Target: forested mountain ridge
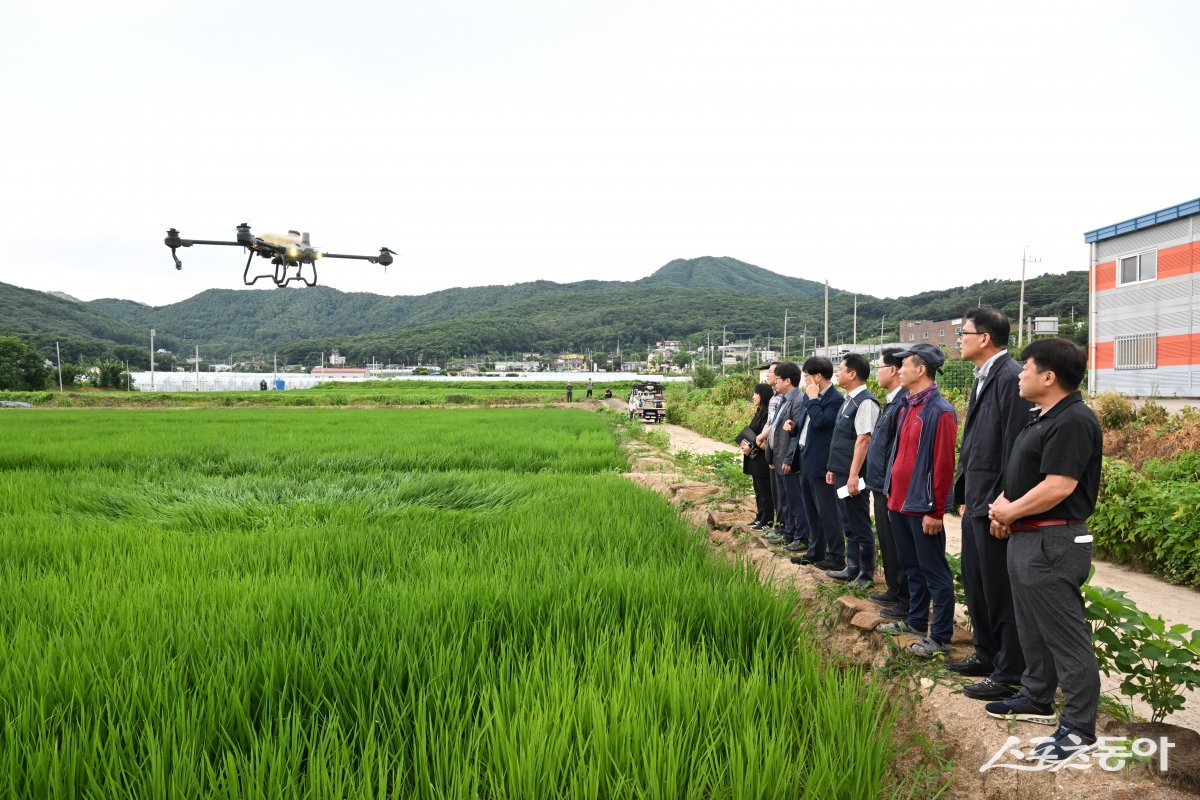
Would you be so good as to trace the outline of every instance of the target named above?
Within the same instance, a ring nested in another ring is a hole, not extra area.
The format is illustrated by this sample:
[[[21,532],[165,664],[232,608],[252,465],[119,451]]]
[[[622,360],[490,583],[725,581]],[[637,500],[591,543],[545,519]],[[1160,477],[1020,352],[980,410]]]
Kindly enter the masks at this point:
[[[64,361],[75,361],[81,358],[123,357],[126,348],[134,348],[139,351],[148,348],[148,333],[142,326],[97,311],[73,299],[67,299],[59,294],[36,291],[0,282],[0,336],[17,336],[30,343],[48,358],[54,355],[57,341]],[[168,335],[161,339],[165,348],[174,345],[175,339]]]
[[[354,362],[373,357],[385,363],[516,352],[525,350],[611,352],[620,338],[625,354],[664,338],[719,342],[723,330],[730,339],[752,337],[761,342],[782,336],[785,310],[789,318],[789,340],[812,344],[823,332],[823,283],[787,277],[728,257],[675,260],[638,282],[588,281],[565,284],[541,281],[502,286],[455,288],[420,296],[393,296],[343,292],[327,287],[286,290],[208,290],[179,303],[155,307],[127,300],[104,299],[81,303],[0,283],[0,334],[20,334],[49,354],[55,339],[77,339],[73,347],[89,357],[124,344],[147,350],[149,327],[157,328],[159,346],[190,351],[197,343],[203,354],[276,353],[294,362],[309,362],[336,346]],[[997,305],[1016,320],[1019,281],[991,281],[895,299],[858,295],[858,340],[877,339],[881,322],[889,338],[902,318],[947,319],[978,303]],[[1026,283],[1026,315],[1087,316],[1086,272],[1036,277]],[[830,288],[830,341],[849,341],[854,338],[854,295]]]

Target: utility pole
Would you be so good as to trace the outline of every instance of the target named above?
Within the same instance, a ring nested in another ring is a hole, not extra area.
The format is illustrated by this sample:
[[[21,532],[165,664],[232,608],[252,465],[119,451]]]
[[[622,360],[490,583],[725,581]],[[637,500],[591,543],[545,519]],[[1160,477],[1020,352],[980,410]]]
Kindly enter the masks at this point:
[[[886,314],[881,317],[880,340],[880,355],[882,358],[882,348],[884,341],[884,337]]]
[[[273,374],[272,389],[275,389],[277,385],[277,352],[273,356]]]
[[[1024,340],[1024,316],[1026,269],[1027,263],[1040,263],[1041,259],[1028,256],[1029,245],[1026,245],[1023,251],[1021,281],[1019,308],[1018,333],[1019,338],[1018,345],[1018,349],[1023,348]]]
[[[721,355],[721,373],[723,377],[725,374],[725,363],[724,361],[727,338],[727,326],[723,326]]]
[[[854,296],[854,304],[853,321],[852,348],[857,350],[857,293]]]
[[[783,338],[783,347],[782,349],[783,353],[782,357],[786,362],[788,353],[787,333],[788,323],[788,310],[785,308],[785,314]]]
[[[195,391],[199,392],[200,390],[199,372],[200,360],[198,347],[198,343],[195,347],[195,357],[194,361],[195,369]]]
[[[152,328],[150,331],[150,387],[151,391],[155,391],[155,381],[154,340],[156,331]]]
[[[826,353],[828,355],[829,339],[829,283],[827,279],[825,282],[825,291],[824,296],[825,300],[824,307],[824,345]]]
[[[807,353],[807,324],[806,322],[803,329],[802,338],[802,357]]]
[[[64,392],[61,365],[61,352],[59,342],[56,341],[57,370],[58,374],[58,380],[60,389],[60,393]]]

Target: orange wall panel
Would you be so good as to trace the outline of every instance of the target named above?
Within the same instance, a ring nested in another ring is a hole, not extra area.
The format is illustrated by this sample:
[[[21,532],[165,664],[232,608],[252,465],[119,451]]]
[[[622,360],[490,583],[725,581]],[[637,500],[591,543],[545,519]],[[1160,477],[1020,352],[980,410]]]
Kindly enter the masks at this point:
[[[1187,275],[1196,270],[1193,260],[1193,243],[1188,243],[1183,245],[1160,249],[1158,253],[1158,278],[1162,279]]]
[[[1114,366],[1114,344],[1111,340],[1107,342],[1096,342],[1095,349],[1094,363],[1090,365],[1092,369],[1112,369]]]
[[[1095,285],[1096,291],[1102,291],[1115,288],[1116,284],[1116,265],[1115,261],[1111,261],[1096,265],[1095,270]]]
[[[1185,366],[1195,364],[1200,358],[1200,334],[1159,337],[1157,348],[1157,366]]]

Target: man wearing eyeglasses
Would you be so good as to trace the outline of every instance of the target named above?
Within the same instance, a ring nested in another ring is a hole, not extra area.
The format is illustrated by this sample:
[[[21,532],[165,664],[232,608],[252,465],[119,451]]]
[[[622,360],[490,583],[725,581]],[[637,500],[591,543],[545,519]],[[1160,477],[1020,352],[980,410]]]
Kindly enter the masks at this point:
[[[1010,325],[1007,316],[992,307],[981,307],[967,311],[958,339],[962,357],[975,365],[975,382],[971,391],[954,488],[955,500],[962,515],[962,575],[976,653],[963,660],[947,663],[948,668],[966,676],[982,677],[982,681],[964,688],[964,696],[991,702],[1014,696],[1025,666],[1017,628],[1007,563],[1008,541],[990,535],[989,506],[1003,492],[1004,466],[1033,406],[1019,395],[1020,364],[1007,353]]]

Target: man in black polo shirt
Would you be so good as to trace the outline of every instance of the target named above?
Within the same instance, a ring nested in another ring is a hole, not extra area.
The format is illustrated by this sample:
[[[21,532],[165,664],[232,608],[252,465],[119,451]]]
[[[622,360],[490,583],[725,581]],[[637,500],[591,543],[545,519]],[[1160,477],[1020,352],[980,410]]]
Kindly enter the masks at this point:
[[[986,706],[989,715],[1054,725],[1053,696],[1060,685],[1067,699],[1055,734],[1033,750],[1036,757],[1059,761],[1095,744],[1095,722],[1100,690],[1099,672],[1081,593],[1091,567],[1092,543],[1085,521],[1095,510],[1102,462],[1102,434],[1100,425],[1077,391],[1086,367],[1086,355],[1081,347],[1062,339],[1044,339],[1030,344],[1021,355],[1020,395],[1037,406],[1025,428],[1018,435],[1004,471],[1004,491],[990,506],[991,534],[1000,538],[1009,537],[1008,564],[1019,637],[1026,663],[1018,695]]]

